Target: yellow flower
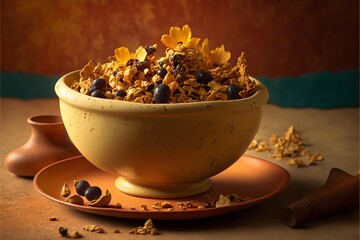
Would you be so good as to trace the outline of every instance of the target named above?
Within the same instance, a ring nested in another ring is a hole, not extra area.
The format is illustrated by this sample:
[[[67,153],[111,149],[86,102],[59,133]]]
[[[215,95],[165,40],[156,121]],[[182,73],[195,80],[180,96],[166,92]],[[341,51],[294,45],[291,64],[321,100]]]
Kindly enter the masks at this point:
[[[211,59],[211,56],[209,48],[209,42],[207,38],[205,38],[202,44],[202,46],[201,50],[205,58],[210,59]]]
[[[117,60],[120,65],[126,65],[127,62],[131,59],[137,59],[140,61],[144,61],[146,57],[147,53],[145,49],[144,48],[140,46],[136,51],[135,53],[130,53],[129,49],[125,47],[122,47],[115,49],[115,56]]]
[[[205,58],[211,66],[212,67],[214,66],[212,65],[221,66],[225,64],[229,61],[231,57],[231,53],[227,51],[225,51],[225,48],[223,44],[222,43],[221,47],[218,47],[214,50],[209,51],[209,42],[207,38],[203,41],[202,45],[201,50]]]
[[[230,59],[231,58],[231,54],[229,51],[225,51],[225,48],[223,44],[222,43],[221,47],[216,48],[215,50],[211,50],[211,52],[210,53],[212,62],[218,66],[222,66],[222,65],[227,63]]]
[[[178,27],[171,27],[170,30],[170,34],[166,34],[162,35],[161,40],[161,41],[166,47],[174,49],[177,45],[180,42],[186,45],[190,48],[195,48],[200,40],[200,38],[191,38],[192,35],[190,27],[187,24],[182,27],[182,29]]]

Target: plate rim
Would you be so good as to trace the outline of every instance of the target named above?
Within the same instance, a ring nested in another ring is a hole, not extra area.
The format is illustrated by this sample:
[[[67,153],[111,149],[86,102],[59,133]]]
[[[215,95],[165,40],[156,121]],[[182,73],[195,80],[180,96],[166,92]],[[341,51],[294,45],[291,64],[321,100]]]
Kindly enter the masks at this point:
[[[91,164],[83,155],[63,159],[47,166],[42,169],[34,176],[33,185],[36,191],[44,197],[62,205],[84,212],[91,214],[114,217],[132,219],[147,219],[149,218],[159,220],[181,220],[194,219],[207,218],[226,214],[248,208],[264,201],[269,200],[287,189],[290,185],[292,180],[289,172],[283,167],[264,159],[247,154],[243,154],[238,160],[244,157],[265,162],[273,167],[277,168],[282,171],[284,175],[283,182],[280,186],[273,189],[267,194],[244,202],[222,207],[214,208],[197,209],[166,211],[143,211],[112,207],[95,207],[84,205],[72,204],[54,197],[42,189],[38,184],[38,180],[42,174],[51,168],[69,161],[84,160],[89,164]],[[165,201],[170,199],[164,199]],[[99,171],[103,170],[98,169]]]

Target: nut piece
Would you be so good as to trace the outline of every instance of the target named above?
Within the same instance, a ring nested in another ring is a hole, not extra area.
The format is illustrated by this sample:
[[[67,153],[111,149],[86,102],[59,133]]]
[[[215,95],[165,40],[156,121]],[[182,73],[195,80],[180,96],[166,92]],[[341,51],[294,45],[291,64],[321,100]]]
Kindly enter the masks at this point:
[[[85,225],[82,229],[86,231],[101,233],[105,233],[105,230],[101,227],[96,225],[88,224],[89,225]]]
[[[148,219],[145,223],[143,227],[141,226],[134,228],[129,231],[129,234],[133,234],[146,235],[146,234],[157,235],[159,234],[158,230],[156,229],[151,219]]]
[[[173,206],[170,202],[164,201],[160,202],[159,200],[158,202],[154,202],[156,203],[152,205],[152,208],[156,210],[159,210],[167,208],[172,208]]]
[[[93,200],[87,205],[91,206],[100,207],[104,207],[109,205],[111,201],[111,192],[110,194],[109,190],[106,190],[106,191],[105,195],[104,195],[97,199],[95,200]]]
[[[244,197],[234,193],[232,194],[226,195],[220,194],[219,197],[218,202],[217,200],[215,206],[218,207],[229,206],[234,204],[237,203],[245,202],[251,200],[252,198],[248,196]]]
[[[75,195],[65,198],[65,201],[71,203],[80,205],[84,205],[84,201],[82,197],[78,195]]]
[[[67,236],[74,239],[81,238],[82,238],[82,235],[77,231],[71,231]]]
[[[63,198],[68,198],[66,197],[70,196],[71,192],[68,186],[67,182],[65,182],[61,190],[61,193],[60,193]]]

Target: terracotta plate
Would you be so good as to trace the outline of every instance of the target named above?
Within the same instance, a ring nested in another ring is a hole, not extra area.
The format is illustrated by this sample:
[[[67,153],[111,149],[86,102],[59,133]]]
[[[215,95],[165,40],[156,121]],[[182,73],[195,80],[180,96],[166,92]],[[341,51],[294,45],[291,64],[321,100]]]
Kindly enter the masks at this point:
[[[82,211],[94,214],[116,217],[139,219],[148,219],[175,220],[205,218],[225,214],[244,209],[264,201],[273,197],[277,194],[286,189],[290,182],[290,175],[286,170],[277,165],[265,160],[250,156],[244,155],[238,161],[225,171],[211,178],[213,182],[213,188],[204,194],[186,198],[176,199],[157,199],[141,198],[128,195],[121,192],[116,188],[114,184],[116,177],[102,171],[95,167],[83,157],[77,157],[63,160],[48,166],[40,171],[34,178],[34,183],[35,189],[45,197],[69,207]],[[112,193],[112,199],[109,207],[93,207],[85,205],[78,205],[69,203],[64,201],[60,194],[61,189],[64,183],[68,182],[70,189],[74,194],[73,180],[86,179],[92,185],[97,185],[105,192],[106,188]],[[235,193],[242,196],[249,196],[253,199],[243,202],[224,207],[200,209],[196,208],[189,208],[186,210],[181,210],[176,203],[183,201],[192,201],[193,205],[197,206],[204,205],[204,201],[212,201],[217,200],[220,194],[230,194]],[[174,210],[170,211],[166,210],[157,211],[153,210],[151,206],[158,201],[168,201],[174,206]],[[141,204],[146,204],[149,210],[141,210]],[[123,208],[116,208],[117,203],[121,204]],[[129,208],[135,205],[135,211]]]

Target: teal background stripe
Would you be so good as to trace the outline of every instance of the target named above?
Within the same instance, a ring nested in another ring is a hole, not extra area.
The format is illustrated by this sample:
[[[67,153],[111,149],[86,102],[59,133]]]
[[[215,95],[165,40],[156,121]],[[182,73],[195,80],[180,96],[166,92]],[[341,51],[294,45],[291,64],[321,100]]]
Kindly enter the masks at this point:
[[[268,89],[270,94],[269,103],[273,103],[285,107],[306,108],[304,107],[321,108],[356,107],[359,107],[359,70],[348,70],[334,73],[329,71],[324,71],[316,73],[308,74],[296,77],[283,77],[274,79],[266,77],[257,77]]]
[[[283,107],[306,108],[306,107],[317,108],[359,107],[359,69],[354,70],[347,70],[336,72],[325,71],[303,75],[295,77],[287,77],[273,78],[261,76],[256,77],[267,87],[270,93],[269,103],[275,104]],[[53,98],[57,97],[54,91],[54,87],[56,82],[61,76],[47,76],[35,74],[30,74],[19,72],[1,72],[1,97],[7,97],[18,98],[24,100],[38,98]]]

